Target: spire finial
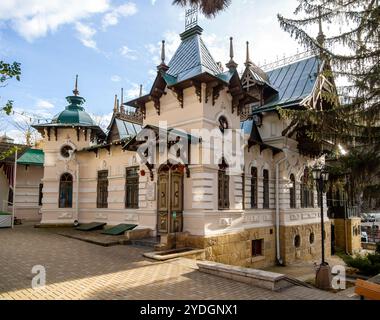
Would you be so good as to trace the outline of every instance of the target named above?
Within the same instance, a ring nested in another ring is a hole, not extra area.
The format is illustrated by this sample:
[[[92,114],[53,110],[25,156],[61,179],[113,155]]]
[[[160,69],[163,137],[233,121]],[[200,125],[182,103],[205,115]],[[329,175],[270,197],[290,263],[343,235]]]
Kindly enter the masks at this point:
[[[245,65],[248,66],[252,64],[251,60],[250,59],[249,45],[249,41],[247,41],[246,44],[246,61]]]
[[[165,62],[165,40],[162,40],[161,56],[161,64],[163,64],[164,66]]]
[[[317,41],[320,46],[322,47],[324,46],[325,36],[323,32],[322,23],[322,16],[321,7],[319,4],[318,9],[318,16],[319,32],[317,37]]]
[[[166,65],[165,60],[165,40],[162,40],[161,57],[161,63],[158,67],[158,70],[161,70],[166,71],[170,68]]]
[[[234,56],[233,41],[233,37],[230,37],[230,58],[232,61]]]
[[[118,106],[118,102],[117,95],[115,95],[114,106],[114,111],[113,109],[114,113],[117,113],[119,111]]]
[[[77,96],[79,95],[78,86],[78,75],[76,75],[75,86],[74,91],[73,89],[73,93],[76,97]]]
[[[143,91],[143,86],[141,83],[140,86],[139,97],[142,97]]]
[[[226,64],[227,68],[232,69],[236,69],[238,65],[233,59],[234,57],[233,40],[233,37],[230,37],[230,61]]]
[[[125,113],[124,102],[124,90],[125,89],[121,88],[121,100],[120,109],[120,113]]]

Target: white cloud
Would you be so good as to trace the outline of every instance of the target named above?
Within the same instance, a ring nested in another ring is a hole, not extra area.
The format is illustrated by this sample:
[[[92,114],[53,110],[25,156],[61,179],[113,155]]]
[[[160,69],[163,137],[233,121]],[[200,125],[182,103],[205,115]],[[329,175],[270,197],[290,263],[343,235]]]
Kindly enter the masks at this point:
[[[114,82],[119,82],[123,79],[118,75],[114,75],[111,77],[111,81]]]
[[[75,23],[75,28],[77,32],[77,37],[81,42],[84,46],[94,49],[97,49],[97,45],[95,40],[93,38],[95,35],[97,31],[93,28],[88,25],[84,24],[80,22]]]
[[[137,60],[137,56],[135,55],[136,51],[129,48],[125,45],[119,50],[121,55],[128,59],[133,60]]]
[[[126,91],[126,95],[128,99],[138,98],[140,91],[140,85],[136,84],[137,83],[132,83],[132,88],[131,88]]]
[[[101,115],[97,115],[90,113],[89,114],[96,124],[101,127],[105,132],[112,118],[113,112],[108,113],[110,114]],[[112,108],[113,110],[113,105]]]
[[[157,0],[151,0],[151,4],[154,5],[155,5],[155,4]]]
[[[35,106],[38,108],[43,109],[53,109],[55,107],[52,103],[47,100],[42,99],[38,99]]]
[[[109,0],[48,0],[50,1],[42,0],[2,0],[0,3],[0,21],[8,23],[11,27],[25,39],[30,42],[38,38],[46,36],[50,32],[56,31],[60,26],[77,22],[93,15],[106,12],[110,7]],[[86,42],[87,46],[93,47],[94,43],[90,40]]]
[[[165,40],[165,51],[166,63],[168,64],[170,60],[179,46],[181,42],[180,38],[177,32],[173,31],[166,31],[163,36],[163,40]],[[162,40],[154,44],[147,44],[145,47],[152,57],[152,59],[155,64],[159,64],[160,62],[161,54]]]
[[[127,17],[136,14],[138,10],[136,4],[132,2],[129,2],[114,8],[109,12],[105,14],[102,20],[102,27],[104,31],[107,27],[116,25],[119,23],[119,19],[123,17]]]

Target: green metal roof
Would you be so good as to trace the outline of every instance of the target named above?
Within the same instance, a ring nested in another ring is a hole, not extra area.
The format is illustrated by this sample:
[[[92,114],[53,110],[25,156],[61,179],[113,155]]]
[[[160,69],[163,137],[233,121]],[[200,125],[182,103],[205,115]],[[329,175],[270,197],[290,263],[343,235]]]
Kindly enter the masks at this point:
[[[82,106],[86,100],[82,97],[76,96],[69,96],[65,98],[70,104],[66,106],[65,110],[60,113],[53,118],[52,123],[65,124],[75,125],[79,125],[96,126],[95,122],[94,122],[90,116],[84,109]]]
[[[177,83],[186,80],[203,73],[206,72],[214,76],[222,73],[222,71],[211,55],[202,39],[201,35],[203,30],[201,27],[197,26],[189,30],[188,30],[181,34],[182,42],[169,63],[169,69],[167,74],[175,78]],[[169,82],[173,83],[173,78],[171,78]]]
[[[43,166],[44,164],[44,154],[43,150],[37,149],[28,149],[17,161],[18,164],[25,165],[30,165]]]
[[[279,92],[270,101],[266,102],[263,106],[253,109],[253,114],[276,110],[278,106],[284,108],[297,105],[305,98],[311,94],[318,76],[319,69],[321,63],[318,57],[314,56],[275,69],[267,72],[269,79],[269,84]]]

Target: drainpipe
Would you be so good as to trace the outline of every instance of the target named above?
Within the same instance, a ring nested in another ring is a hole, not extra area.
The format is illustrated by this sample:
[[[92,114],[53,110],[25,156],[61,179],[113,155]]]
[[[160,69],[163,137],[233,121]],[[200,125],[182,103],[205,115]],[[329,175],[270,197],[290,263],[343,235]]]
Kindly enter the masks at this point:
[[[76,218],[75,220],[79,222],[79,184],[80,176],[79,171],[80,167],[79,162],[77,162],[76,167],[76,181],[77,179],[76,188]]]
[[[285,156],[285,157],[279,160],[276,164],[276,222],[275,220],[276,226],[276,258],[277,264],[282,265],[283,265],[283,261],[281,257],[280,248],[280,213],[279,192],[279,178],[280,180],[279,173],[279,168],[280,164],[286,160],[287,160],[287,157],[286,148],[283,149]]]

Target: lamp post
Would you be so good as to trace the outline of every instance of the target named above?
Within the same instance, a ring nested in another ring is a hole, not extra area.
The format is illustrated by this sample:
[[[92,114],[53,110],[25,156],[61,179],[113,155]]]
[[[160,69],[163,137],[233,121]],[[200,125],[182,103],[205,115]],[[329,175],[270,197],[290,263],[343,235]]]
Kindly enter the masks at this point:
[[[316,184],[320,199],[321,217],[321,263],[317,271],[316,276],[316,286],[321,289],[327,289],[331,288],[331,273],[330,268],[328,264],[325,260],[325,232],[324,223],[323,200],[324,184],[328,181],[329,177],[329,173],[321,168],[316,166],[312,171],[313,177]]]

